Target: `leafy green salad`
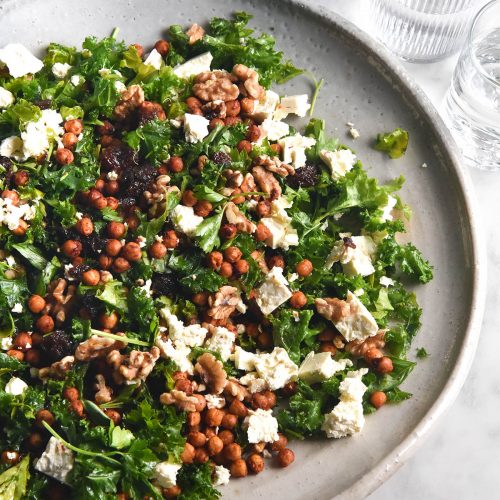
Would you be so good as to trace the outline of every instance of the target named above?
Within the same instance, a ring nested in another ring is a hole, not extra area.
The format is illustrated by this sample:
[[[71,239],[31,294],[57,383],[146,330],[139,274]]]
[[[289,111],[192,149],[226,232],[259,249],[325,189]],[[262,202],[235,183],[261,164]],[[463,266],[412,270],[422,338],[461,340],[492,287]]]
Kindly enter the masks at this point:
[[[262,472],[267,467],[294,467],[293,441],[313,437],[340,439],[361,433],[367,414],[412,396],[399,387],[416,364],[406,358],[422,312],[408,285],[432,280],[432,268],[415,246],[397,242],[411,213],[396,193],[404,183],[401,177],[383,186],[367,175],[354,151],[328,135],[323,121],[312,116],[321,81],[311,99],[308,95],[281,95],[271,87],[304,73],[278,51],[270,34],[254,35],[247,13],[238,13],[230,20],[214,17],[207,26],[170,26],[166,39],[158,40],[150,51],[119,41],[116,30],[108,39],[86,38],[81,49],[50,43],[42,61],[17,42],[0,49],[0,453],[0,499],[217,499],[228,480]],[[406,152],[408,132],[398,129],[378,136],[374,146],[395,159]],[[292,115],[304,118],[300,131],[286,121]]]

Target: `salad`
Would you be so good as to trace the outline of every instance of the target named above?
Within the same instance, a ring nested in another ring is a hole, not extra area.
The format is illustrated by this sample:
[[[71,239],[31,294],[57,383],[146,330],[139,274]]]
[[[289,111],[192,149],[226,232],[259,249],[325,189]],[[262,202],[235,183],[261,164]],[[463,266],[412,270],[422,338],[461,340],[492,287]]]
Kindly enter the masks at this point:
[[[367,414],[412,396],[399,387],[416,364],[406,358],[420,323],[421,310],[407,285],[432,279],[432,268],[415,246],[397,242],[411,213],[398,196],[402,177],[383,186],[366,174],[354,150],[327,135],[324,121],[311,116],[321,81],[310,100],[309,95],[281,95],[271,87],[303,73],[278,51],[270,34],[253,35],[246,12],[229,19],[213,18],[206,28],[170,26],[167,40],[158,40],[151,51],[119,41],[116,31],[107,39],[86,38],[81,49],[50,43],[42,61],[17,42],[0,49],[0,343],[0,499],[161,499],[216,499],[221,485],[272,466],[289,467],[294,461],[293,441],[316,436],[339,439],[360,433]],[[378,136],[376,146],[395,158],[405,153],[408,132],[400,129]],[[300,130],[287,123],[293,115],[304,118]]]

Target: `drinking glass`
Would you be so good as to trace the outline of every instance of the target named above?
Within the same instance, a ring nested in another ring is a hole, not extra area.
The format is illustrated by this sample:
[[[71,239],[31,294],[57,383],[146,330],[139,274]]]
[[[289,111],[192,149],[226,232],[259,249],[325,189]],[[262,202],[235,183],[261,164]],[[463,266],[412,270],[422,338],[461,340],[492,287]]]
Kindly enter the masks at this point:
[[[474,18],[453,76],[452,82],[444,102],[444,116],[467,163],[485,170],[500,170],[500,0],[494,0],[483,7]]]
[[[370,21],[377,37],[394,53],[404,59],[411,62],[432,62],[446,57],[457,51],[462,45],[466,32],[474,13],[485,0],[368,0]]]

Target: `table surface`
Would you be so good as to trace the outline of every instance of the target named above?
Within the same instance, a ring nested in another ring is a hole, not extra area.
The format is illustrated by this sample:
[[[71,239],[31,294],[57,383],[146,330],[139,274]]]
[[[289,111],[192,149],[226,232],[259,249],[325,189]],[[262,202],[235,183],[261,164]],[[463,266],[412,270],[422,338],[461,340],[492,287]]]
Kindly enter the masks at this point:
[[[486,309],[478,348],[474,362],[465,384],[456,401],[434,426],[412,458],[382,486],[370,496],[368,500],[385,500],[393,498],[408,500],[436,500],[486,498],[498,497],[498,468],[500,461],[500,373],[497,355],[500,351],[499,319],[496,313],[500,308],[500,289],[492,278],[488,284]],[[500,232],[497,228],[498,194],[500,190],[500,173],[491,173],[471,168],[470,173],[475,188],[482,229],[486,235],[488,276],[500,276]],[[405,69],[423,89],[437,109],[441,108],[442,101],[450,81],[457,56],[453,56],[445,60],[430,64],[418,64],[402,63]],[[369,23],[366,18],[366,4],[361,0],[308,0],[304,3],[320,4],[338,13],[366,31],[370,32]]]

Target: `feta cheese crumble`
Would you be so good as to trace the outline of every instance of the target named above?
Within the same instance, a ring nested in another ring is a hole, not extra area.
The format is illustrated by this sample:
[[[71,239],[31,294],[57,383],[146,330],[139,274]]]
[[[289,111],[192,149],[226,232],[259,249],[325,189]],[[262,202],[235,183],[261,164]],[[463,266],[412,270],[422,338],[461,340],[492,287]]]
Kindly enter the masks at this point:
[[[331,353],[327,352],[318,353],[310,352],[306,357],[300,366],[298,373],[298,377],[307,383],[312,384],[324,381],[333,376],[336,372],[344,370],[348,366],[352,366],[352,361],[348,359],[341,359],[337,361],[333,359]]]
[[[396,204],[397,204],[397,200],[394,196],[388,195],[388,199],[386,204],[380,207],[383,213],[382,212],[382,217],[381,217],[383,221],[388,221],[393,220],[393,218],[392,211]]]
[[[375,269],[372,262],[376,252],[376,245],[372,238],[368,236],[355,236],[350,238],[347,242],[343,239],[336,242],[325,263],[325,268],[330,269],[335,262],[340,262],[344,273],[348,276],[368,276],[374,273]]]
[[[155,344],[160,350],[161,354],[164,358],[171,359],[178,367],[180,371],[184,371],[192,375],[194,372],[194,368],[192,363],[189,358],[192,350],[182,342],[178,342],[175,346],[171,339],[164,340],[159,337],[156,340]]]
[[[273,391],[282,388],[289,382],[297,379],[298,375],[298,366],[290,359],[286,349],[279,347],[275,347],[271,353],[261,353],[255,356],[254,362],[255,370],[259,378],[265,381],[267,387]]]
[[[6,108],[12,104],[14,103],[15,99],[13,94],[8,90],[3,87],[0,87],[0,108]]]
[[[184,116],[184,127],[185,137],[186,141],[190,143],[194,143],[202,141],[209,133],[208,128],[210,121],[202,116],[186,113]]]
[[[285,96],[281,98],[280,102],[278,105],[274,114],[274,118],[277,120],[282,120],[290,114],[294,114],[300,117],[305,117],[311,106],[308,101],[308,94],[303,94],[301,95]]]
[[[181,320],[167,308],[163,308],[159,311],[161,316],[166,322],[168,327],[169,337],[173,342],[177,344],[180,342],[186,346],[191,347],[202,346],[205,340],[208,330],[200,325],[196,324],[185,326]]]
[[[279,439],[278,430],[278,422],[275,417],[273,417],[271,410],[264,410],[260,408],[254,411],[249,410],[249,414],[245,419],[243,423],[243,428],[247,430],[248,442],[253,444],[262,442],[271,443],[276,441]]]
[[[269,119],[265,119],[260,126],[261,134],[259,140],[260,144],[265,137],[272,141],[276,141],[284,137],[289,135],[290,131],[288,124],[284,122],[276,121]]]
[[[26,126],[26,130],[20,134],[23,142],[23,151],[25,158],[33,157],[37,157],[44,153],[49,149],[50,141],[58,138],[65,132],[61,125],[64,119],[56,110],[47,109],[42,111],[40,119],[35,122],[29,122]]]
[[[189,236],[193,236],[197,228],[203,221],[203,217],[195,215],[193,207],[189,207],[179,204],[171,211],[170,217],[175,227],[175,229]]]
[[[26,158],[23,151],[23,142],[21,138],[17,136],[11,136],[6,138],[1,142],[0,147],[0,156],[4,156],[8,158],[11,158],[17,161],[24,161]]]
[[[154,469],[153,475],[153,479],[157,485],[163,488],[170,488],[176,485],[177,479],[177,474],[181,467],[181,464],[176,464],[165,461],[157,464]]]
[[[52,66],[52,72],[55,77],[59,79],[64,79],[67,75],[70,69],[71,69],[71,65],[67,63],[63,63],[57,62]]]
[[[13,231],[19,227],[20,221],[22,219],[26,221],[33,219],[36,214],[36,207],[27,203],[17,206],[13,204],[11,199],[7,198],[0,198],[0,226],[7,226],[9,230]]]
[[[206,394],[205,397],[208,409],[220,409],[224,407],[226,402],[224,397],[221,397],[214,394]]]
[[[161,54],[155,49],[153,49],[148,56],[144,62],[144,64],[149,65],[156,69],[156,70],[160,70],[163,60]]]
[[[357,160],[357,158],[351,150],[347,149],[343,149],[334,151],[320,150],[320,159],[330,168],[332,177],[335,181],[339,179],[352,169]]]
[[[0,346],[2,350],[6,351],[12,348],[13,343],[13,339],[10,337],[5,337],[0,340]]]
[[[267,119],[272,119],[276,108],[279,102],[279,95],[273,91],[269,90],[266,90],[265,94],[260,100],[256,102],[253,112],[249,114],[253,119],[259,122],[262,122]]]
[[[48,442],[44,452],[34,465],[35,469],[54,479],[63,483],[67,484],[67,479],[69,474],[73,468],[74,462],[74,456],[72,451],[64,446],[65,445],[56,438],[52,436]]]
[[[394,281],[394,280],[388,277],[384,276],[382,276],[379,280],[380,285],[386,287],[393,286],[395,282]]]
[[[292,219],[288,215],[285,208],[291,208],[292,204],[283,196],[271,202],[271,212],[269,217],[262,218],[261,221],[269,230],[271,234],[269,238],[265,240],[267,245],[274,249],[281,248],[288,250],[290,246],[297,246],[299,242],[297,230],[292,225]]]
[[[70,79],[71,84],[76,87],[77,86],[84,82],[82,81],[84,80],[82,76],[80,75],[72,75]]]
[[[275,265],[266,276],[264,283],[260,287],[255,290],[256,301],[263,314],[267,315],[271,313],[281,305],[291,298],[292,293],[288,287],[288,282],[283,275],[283,269]]]
[[[21,379],[17,377],[11,377],[5,386],[5,393],[15,396],[21,395],[28,389],[28,385]]]
[[[23,307],[21,303],[17,303],[12,307],[11,312],[15,313],[19,313],[18,314],[23,312]]]
[[[224,327],[215,327],[213,330],[212,335],[205,343],[204,347],[212,351],[219,353],[223,361],[227,361],[231,355],[234,343],[236,339],[235,333],[231,331]]]
[[[214,486],[223,486],[228,484],[231,475],[229,469],[221,465],[216,465],[214,471],[215,472],[214,479]]]
[[[173,73],[177,76],[181,78],[186,79],[204,72],[210,71],[210,67],[213,57],[210,52],[206,52],[197,56],[174,68]]]
[[[282,158],[285,163],[293,165],[295,169],[305,166],[307,158],[306,157],[305,151],[316,144],[316,140],[314,138],[302,136],[301,134],[297,133],[297,134],[280,139],[278,143],[281,147],[283,156]]]
[[[0,49],[0,60],[8,69],[11,76],[15,78],[21,77],[28,74],[35,74],[43,68],[43,62],[37,58],[24,46],[18,43],[13,43],[5,46],[4,48]]]

